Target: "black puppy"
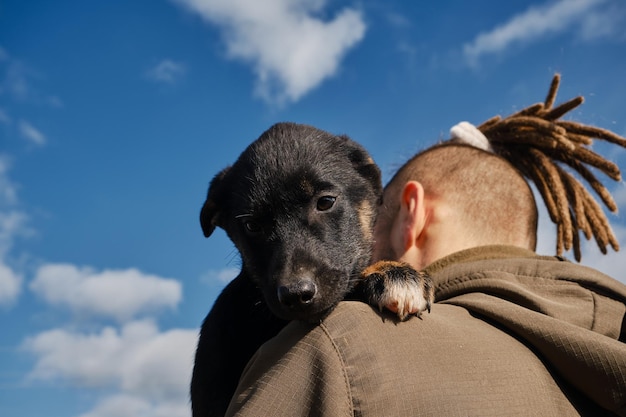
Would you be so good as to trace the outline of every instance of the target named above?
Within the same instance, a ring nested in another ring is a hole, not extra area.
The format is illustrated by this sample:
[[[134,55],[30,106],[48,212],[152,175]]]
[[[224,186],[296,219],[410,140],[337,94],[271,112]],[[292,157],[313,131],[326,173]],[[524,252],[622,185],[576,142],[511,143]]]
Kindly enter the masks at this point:
[[[223,228],[239,250],[242,262],[242,271],[222,292],[203,323],[197,349],[191,387],[193,417],[219,416],[224,414],[245,365],[259,346],[280,331],[290,319],[320,322],[341,300],[347,297],[361,299],[379,307],[391,307],[402,320],[408,314],[418,314],[430,307],[434,291],[429,277],[400,262],[382,261],[369,267],[373,242],[373,226],[382,191],[380,170],[363,148],[346,136],[336,136],[309,126],[290,123],[280,123],[271,127],[246,149],[235,163],[218,174],[211,182],[200,220],[205,236],[209,237],[216,226]]]

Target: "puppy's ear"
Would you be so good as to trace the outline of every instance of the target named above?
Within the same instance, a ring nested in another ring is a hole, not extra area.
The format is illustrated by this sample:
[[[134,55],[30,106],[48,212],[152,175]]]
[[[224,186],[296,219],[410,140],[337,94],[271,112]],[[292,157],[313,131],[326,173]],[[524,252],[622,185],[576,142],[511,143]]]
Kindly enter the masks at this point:
[[[230,167],[227,167],[215,176],[212,180],[210,184],[206,200],[201,210],[200,219],[201,227],[205,237],[209,237],[214,231],[215,227],[219,225],[219,219],[221,212],[221,204],[223,197],[223,193],[226,174],[230,171]]]
[[[381,195],[383,190],[382,183],[382,177],[381,172],[378,166],[364,148],[356,143],[355,143],[349,153],[349,158],[357,172],[364,178],[369,181],[375,193]]]

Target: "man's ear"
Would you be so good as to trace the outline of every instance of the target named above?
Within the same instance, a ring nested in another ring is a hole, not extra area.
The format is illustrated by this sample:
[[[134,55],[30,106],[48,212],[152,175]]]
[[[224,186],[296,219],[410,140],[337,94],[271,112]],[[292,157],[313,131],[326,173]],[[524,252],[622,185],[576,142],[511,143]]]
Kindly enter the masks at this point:
[[[397,229],[402,235],[397,237],[401,239],[403,247],[403,253],[407,252],[411,247],[416,245],[417,240],[422,233],[426,223],[426,214],[424,196],[424,189],[421,183],[414,181],[409,181],[403,187],[400,198],[400,204]]]
[[[201,210],[200,217],[200,221],[204,236],[208,238],[219,224],[222,210],[224,184],[226,180],[226,175],[229,171],[231,167],[227,167],[215,176],[211,181],[207,195],[207,198]]]

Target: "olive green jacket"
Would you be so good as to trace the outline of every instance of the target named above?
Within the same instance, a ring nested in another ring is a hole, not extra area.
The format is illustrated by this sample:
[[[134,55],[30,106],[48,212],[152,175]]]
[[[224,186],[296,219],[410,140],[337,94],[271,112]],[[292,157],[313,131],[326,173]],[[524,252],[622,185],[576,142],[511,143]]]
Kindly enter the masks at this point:
[[[430,314],[397,324],[390,315],[380,314],[367,305],[359,302],[342,302],[319,326],[293,321],[281,333],[261,347],[246,368],[227,414],[241,416],[500,416],[519,416],[626,415],[626,344],[624,340],[624,318],[626,311],[626,286],[594,270],[552,257],[540,257],[531,252],[512,247],[490,246],[459,252],[437,262],[428,268],[436,283],[436,302]]]

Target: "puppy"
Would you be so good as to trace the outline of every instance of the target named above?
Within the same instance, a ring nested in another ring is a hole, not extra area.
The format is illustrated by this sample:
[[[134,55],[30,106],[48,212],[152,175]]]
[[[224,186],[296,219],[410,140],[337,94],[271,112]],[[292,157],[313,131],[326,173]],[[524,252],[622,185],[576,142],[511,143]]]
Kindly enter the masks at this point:
[[[346,136],[336,136],[310,126],[280,122],[265,132],[243,152],[235,163],[215,176],[210,185],[200,218],[204,235],[209,238],[216,226],[224,229],[241,254],[242,272],[223,290],[202,325],[196,355],[191,387],[193,417],[223,416],[244,367],[259,346],[275,335],[292,319],[318,323],[344,298],[361,299],[381,308],[388,307],[397,313],[400,319],[429,310],[434,297],[434,289],[429,277],[402,263],[385,261],[370,265],[375,217],[382,193],[380,170],[363,148]]]

